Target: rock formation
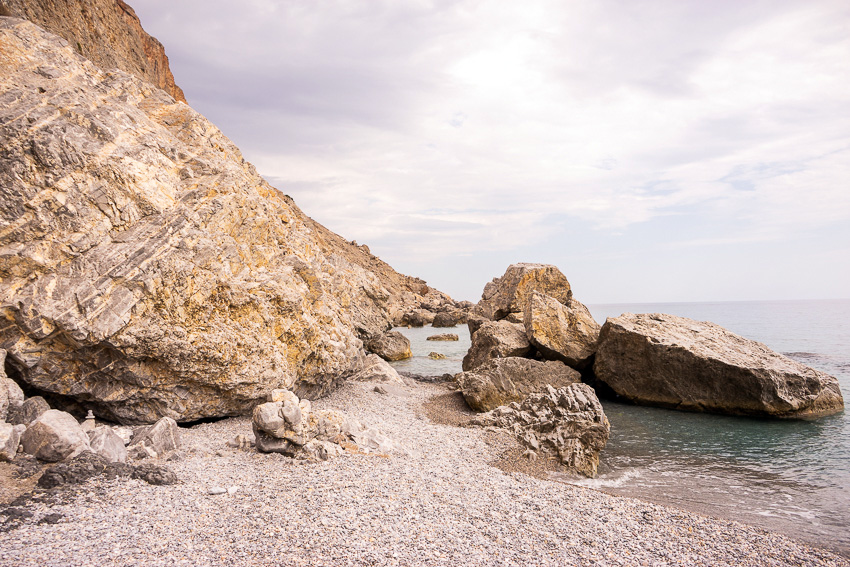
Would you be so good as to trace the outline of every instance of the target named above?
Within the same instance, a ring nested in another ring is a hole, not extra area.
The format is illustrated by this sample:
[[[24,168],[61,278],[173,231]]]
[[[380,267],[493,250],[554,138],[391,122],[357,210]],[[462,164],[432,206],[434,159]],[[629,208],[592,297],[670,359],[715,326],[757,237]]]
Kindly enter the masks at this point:
[[[404,335],[397,331],[390,331],[376,336],[366,342],[366,348],[373,353],[388,361],[396,361],[406,359],[412,357],[410,342]]]
[[[434,335],[427,337],[426,341],[458,341],[459,339],[458,334],[443,333],[445,334],[440,334]]]
[[[456,380],[468,405],[476,411],[485,412],[513,402],[520,402],[530,394],[545,390],[547,385],[559,388],[582,381],[578,372],[557,361],[539,361],[517,357],[491,359],[470,371],[461,373],[456,376]]]
[[[324,460],[341,454],[346,449],[385,453],[394,449],[393,443],[374,428],[365,427],[357,421],[348,419],[343,413],[331,410],[312,411],[309,403],[299,399],[294,393],[286,390],[276,390],[273,394],[273,401],[259,405],[254,409],[252,422],[257,448],[260,452],[273,452],[292,457],[317,460]]]
[[[471,312],[490,320],[498,320],[506,318],[512,313],[519,314],[520,319],[515,322],[521,322],[525,306],[534,291],[545,293],[563,304],[573,297],[569,282],[556,266],[545,264],[520,263],[510,265],[502,277],[494,279],[484,287],[482,298]]]
[[[639,404],[686,410],[728,414],[787,418],[814,417],[842,411],[844,405],[838,382],[835,378],[784,357],[760,343],[736,335],[715,324],[664,314],[626,314],[608,319],[602,329],[594,366],[596,378],[624,399]]]
[[[54,409],[47,411],[31,424],[27,428],[21,437],[21,444],[25,452],[43,461],[50,462],[57,462],[77,455],[84,451],[90,450],[89,439],[76,420],[71,414]]]
[[[491,321],[485,323],[473,334],[470,348],[463,360],[462,367],[465,372],[471,370],[493,358],[499,358],[523,356],[527,354],[531,348],[522,325],[501,321]]]
[[[82,1],[60,0],[0,0],[0,16],[11,16],[26,19],[67,40],[72,48],[104,70],[119,69],[136,76],[166,91],[178,101],[186,102],[183,92],[175,83],[164,48],[160,42],[145,32],[134,10],[122,0],[88,0]]]
[[[364,361],[363,368],[351,378],[353,380],[383,383],[404,384],[404,382],[396,370],[389,363],[379,356],[375,354],[368,354]]]
[[[600,327],[584,305],[571,297],[564,305],[556,299],[545,294],[534,291],[526,305],[524,315],[524,324],[527,336],[532,345],[536,347],[543,357],[550,360],[560,360],[574,368],[581,369],[587,366],[596,350]]]
[[[606,444],[610,433],[610,425],[592,388],[584,384],[577,383],[558,389],[548,386],[544,391],[531,394],[520,403],[514,402],[507,406],[502,406],[473,418],[472,423],[476,425],[502,428],[510,430],[518,440],[536,454],[540,452],[555,456],[564,465],[576,473],[589,477],[596,476],[600,452]]]
[[[161,90],[119,70],[103,71],[79,54],[77,48],[25,21],[0,17],[0,287],[0,347],[8,350],[13,379],[41,390],[73,398],[102,417],[124,423],[150,423],[165,415],[181,421],[246,413],[273,388],[290,387],[307,396],[319,396],[358,370],[363,340],[382,333],[411,310],[455,308],[452,299],[417,280],[397,273],[362,246],[343,240],[302,213],[290,198],[268,185],[226,137],[199,114]]]

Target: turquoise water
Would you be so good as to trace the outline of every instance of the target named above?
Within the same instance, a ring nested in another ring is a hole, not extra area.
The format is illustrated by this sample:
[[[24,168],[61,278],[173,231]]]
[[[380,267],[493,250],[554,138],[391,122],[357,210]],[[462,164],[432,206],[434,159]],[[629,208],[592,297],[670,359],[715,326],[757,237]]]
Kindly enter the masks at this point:
[[[609,442],[602,454],[598,478],[570,482],[621,495],[631,496],[764,527],[850,556],[850,415],[846,413],[810,421],[781,421],[707,415],[625,405],[602,400],[612,427]],[[850,404],[850,300],[821,301],[739,302],[595,305],[589,307],[597,321],[626,312],[660,312],[715,322],[740,335],[763,342],[773,349],[838,378],[846,401]],[[411,339],[414,359],[395,364],[397,369],[422,374],[457,373],[470,340],[465,325],[453,329],[399,329]],[[440,350],[424,339],[432,333],[456,332],[462,340]],[[432,361],[426,357],[431,350],[449,355],[445,361]]]

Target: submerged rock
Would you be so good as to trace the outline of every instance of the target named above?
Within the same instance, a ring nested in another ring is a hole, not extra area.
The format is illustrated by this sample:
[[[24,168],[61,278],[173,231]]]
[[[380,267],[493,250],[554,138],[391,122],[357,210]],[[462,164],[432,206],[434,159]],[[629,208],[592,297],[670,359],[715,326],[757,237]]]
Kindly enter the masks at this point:
[[[574,368],[583,369],[588,365],[596,350],[600,329],[599,324],[595,321],[587,308],[575,299],[570,299],[563,305],[557,299],[535,291],[526,305],[524,316],[524,324],[529,341],[534,345],[544,358],[551,360],[559,360]]]
[[[490,321],[483,324],[472,336],[470,348],[464,357],[461,368],[466,372],[494,358],[519,357],[524,356],[532,349],[522,325],[503,321]]]
[[[503,428],[512,432],[518,440],[535,453],[540,452],[556,456],[561,463],[573,472],[592,478],[596,476],[599,460],[599,454],[606,444],[610,433],[610,424],[593,389],[585,384],[577,383],[558,389],[549,386],[542,392],[531,394],[520,403],[514,402],[475,417],[470,422],[475,425]]]
[[[582,381],[578,372],[557,361],[545,362],[516,357],[491,359],[470,371],[458,374],[456,378],[459,387],[468,405],[476,411],[485,412],[510,403],[522,401],[530,394],[545,390],[548,385],[558,388]]]
[[[602,327],[594,368],[597,380],[626,400],[634,403],[682,410],[741,415],[787,418],[815,417],[835,413],[843,409],[844,404],[838,381],[833,377],[785,357],[762,344],[737,335],[715,324],[664,314],[625,314],[616,318],[609,318]]]

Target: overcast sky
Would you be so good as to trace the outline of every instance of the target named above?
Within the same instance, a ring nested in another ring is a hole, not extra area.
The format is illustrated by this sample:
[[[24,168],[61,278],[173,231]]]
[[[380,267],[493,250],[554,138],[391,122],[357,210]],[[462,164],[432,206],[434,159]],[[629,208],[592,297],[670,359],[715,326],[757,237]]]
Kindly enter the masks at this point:
[[[365,244],[399,271],[420,277],[456,298],[477,301],[485,283],[519,260],[557,264],[584,303],[833,298],[850,296],[850,4],[846,0],[578,1],[413,1],[131,0],[146,29],[164,43],[175,77],[191,105],[219,126],[273,185],[293,197],[306,213],[345,237]]]

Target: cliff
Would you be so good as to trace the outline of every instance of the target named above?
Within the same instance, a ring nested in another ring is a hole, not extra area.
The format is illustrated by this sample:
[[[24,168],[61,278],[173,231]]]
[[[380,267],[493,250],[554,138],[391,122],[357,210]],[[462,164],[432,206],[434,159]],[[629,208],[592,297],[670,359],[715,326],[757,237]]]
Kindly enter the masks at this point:
[[[454,307],[452,300],[418,280],[397,273],[362,247],[350,243],[308,218],[289,198],[264,181],[230,141],[202,115],[139,78],[119,70],[104,71],[81,55],[75,46],[21,19],[0,18],[0,315],[0,347],[8,350],[7,371],[35,389],[71,397],[103,416],[124,422],[145,422],[164,415],[180,420],[245,413],[272,388],[292,388],[306,396],[322,395],[360,367],[363,338],[382,332],[410,309]]]
[[[180,102],[186,102],[183,92],[175,83],[164,48],[158,40],[146,33],[133,9],[121,0],[0,0],[0,16],[11,16],[26,19],[67,40],[76,51],[105,70],[116,68],[134,75],[164,90]]]

